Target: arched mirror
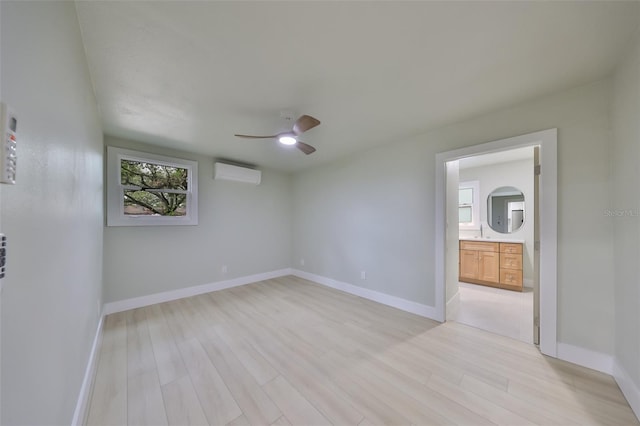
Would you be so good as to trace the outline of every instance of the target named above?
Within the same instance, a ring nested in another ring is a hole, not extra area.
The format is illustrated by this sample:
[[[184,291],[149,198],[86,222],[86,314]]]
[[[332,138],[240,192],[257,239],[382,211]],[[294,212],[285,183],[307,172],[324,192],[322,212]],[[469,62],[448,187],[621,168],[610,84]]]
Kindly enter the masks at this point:
[[[497,232],[507,234],[517,231],[524,223],[525,217],[524,194],[519,189],[509,186],[504,186],[495,189],[488,197],[487,202],[487,220],[490,227]]]

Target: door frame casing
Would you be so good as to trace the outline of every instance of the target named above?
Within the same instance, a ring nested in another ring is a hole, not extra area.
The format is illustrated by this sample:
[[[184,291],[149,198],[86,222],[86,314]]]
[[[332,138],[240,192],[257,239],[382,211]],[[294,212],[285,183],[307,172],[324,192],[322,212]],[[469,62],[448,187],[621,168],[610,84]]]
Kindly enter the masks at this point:
[[[541,166],[539,196],[539,226],[540,270],[539,274],[540,318],[540,351],[546,355],[557,357],[557,152],[557,128],[545,130],[448,151],[436,154],[435,229],[435,303],[436,319],[441,322],[445,321],[446,311],[445,270],[446,254],[446,163],[452,161],[480,154],[494,153],[511,149],[536,146],[540,146],[540,162]]]

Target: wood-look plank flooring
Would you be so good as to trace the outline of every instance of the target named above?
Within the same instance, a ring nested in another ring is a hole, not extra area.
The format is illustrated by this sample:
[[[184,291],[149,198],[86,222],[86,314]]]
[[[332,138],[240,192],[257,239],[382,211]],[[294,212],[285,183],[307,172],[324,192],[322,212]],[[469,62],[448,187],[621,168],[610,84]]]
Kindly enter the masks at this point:
[[[100,355],[86,424],[93,425],[366,425],[393,424],[435,425],[444,424],[477,425],[593,425],[639,425],[616,383],[610,376],[541,355],[535,346],[451,322],[442,324],[294,277],[285,277],[110,315],[106,317]]]

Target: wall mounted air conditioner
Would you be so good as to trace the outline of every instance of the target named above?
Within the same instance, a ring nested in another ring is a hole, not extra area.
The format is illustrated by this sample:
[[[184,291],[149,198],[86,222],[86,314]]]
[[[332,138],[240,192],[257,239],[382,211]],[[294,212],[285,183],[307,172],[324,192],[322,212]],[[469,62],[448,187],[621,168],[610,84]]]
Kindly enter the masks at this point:
[[[245,167],[217,162],[214,163],[214,180],[226,180],[247,183],[257,185],[261,183],[261,171]]]

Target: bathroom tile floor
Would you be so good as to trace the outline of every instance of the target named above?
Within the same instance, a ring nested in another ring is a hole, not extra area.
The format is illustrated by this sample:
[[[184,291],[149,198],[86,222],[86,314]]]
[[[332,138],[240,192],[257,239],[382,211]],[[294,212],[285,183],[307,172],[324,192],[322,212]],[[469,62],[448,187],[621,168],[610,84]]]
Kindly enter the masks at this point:
[[[467,283],[459,282],[459,306],[451,306],[447,315],[447,319],[529,343],[533,343],[533,290],[526,287],[523,292],[517,292]]]

